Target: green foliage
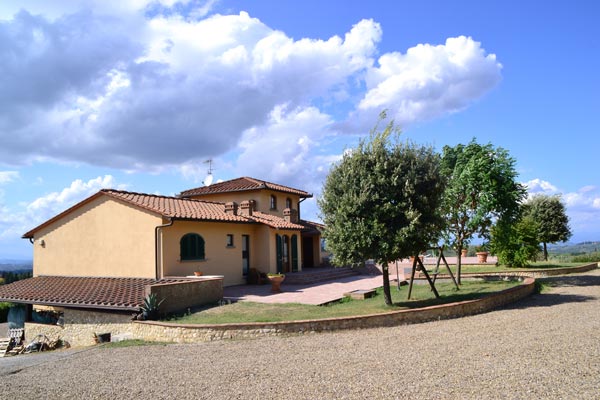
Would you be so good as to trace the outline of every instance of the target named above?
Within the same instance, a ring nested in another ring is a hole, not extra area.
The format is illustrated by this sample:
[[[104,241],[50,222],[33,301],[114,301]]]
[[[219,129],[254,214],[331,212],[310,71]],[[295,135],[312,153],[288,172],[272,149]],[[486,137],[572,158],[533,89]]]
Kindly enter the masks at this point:
[[[548,260],[547,243],[565,242],[570,238],[572,234],[569,227],[569,220],[567,215],[565,206],[561,200],[560,196],[536,195],[526,202],[524,206],[524,214],[532,218],[538,224],[538,242],[544,244],[544,259]]]
[[[600,262],[600,252],[592,252],[592,253],[573,256],[572,259],[573,262],[580,262],[585,263],[590,262]]]
[[[521,268],[527,266],[531,261],[535,261],[536,257],[540,250],[538,243],[538,226],[534,220],[529,216],[525,216],[516,222],[501,220],[492,229],[491,251],[498,256],[499,263],[513,267]]]
[[[32,277],[32,271],[0,271],[0,284],[4,283],[5,284],[9,284],[20,280],[27,279]]]
[[[155,293],[151,293],[145,297],[142,305],[140,308],[144,319],[149,320],[154,320],[158,319],[160,305],[164,302],[165,298],[159,301],[157,296]]]
[[[493,222],[500,219],[513,220],[518,215],[519,205],[526,193],[524,186],[516,182],[515,160],[511,158],[506,150],[500,147],[495,147],[490,144],[482,145],[473,140],[467,145],[460,144],[454,147],[444,146],[441,163],[443,175],[447,180],[442,205],[442,211],[446,221],[445,234],[446,243],[459,252],[466,246],[475,235],[488,240]],[[460,254],[459,256],[458,278],[460,283]]]
[[[4,302],[0,302],[0,323],[4,323],[7,322],[7,318],[9,310],[12,306],[12,303]]]
[[[443,187],[439,170],[439,156],[430,148],[408,143],[399,143],[396,136],[393,142],[390,137],[396,130],[392,122],[388,124],[383,132],[371,134],[370,140],[361,140],[358,147],[346,153],[340,162],[333,166],[324,184],[321,197],[318,202],[326,228],[324,234],[328,248],[333,254],[333,265],[358,264],[370,258],[384,265],[395,260],[417,254],[438,239],[441,222],[438,209]],[[390,286],[384,273],[384,289]],[[386,295],[386,303],[392,300]]]

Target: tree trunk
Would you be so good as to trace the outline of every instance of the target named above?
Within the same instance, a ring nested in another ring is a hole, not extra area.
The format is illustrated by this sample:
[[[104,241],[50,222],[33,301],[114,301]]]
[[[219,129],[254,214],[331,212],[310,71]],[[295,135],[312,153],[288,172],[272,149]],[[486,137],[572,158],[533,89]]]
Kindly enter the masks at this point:
[[[458,285],[461,285],[462,284],[461,279],[462,253],[462,245],[459,245],[457,248],[457,281]]]
[[[548,257],[547,244],[546,242],[543,242],[543,247],[544,261],[548,262]]]
[[[383,277],[383,287],[385,304],[388,305],[392,305],[390,286],[389,277],[389,270],[387,261],[385,262],[384,262],[382,267]]]

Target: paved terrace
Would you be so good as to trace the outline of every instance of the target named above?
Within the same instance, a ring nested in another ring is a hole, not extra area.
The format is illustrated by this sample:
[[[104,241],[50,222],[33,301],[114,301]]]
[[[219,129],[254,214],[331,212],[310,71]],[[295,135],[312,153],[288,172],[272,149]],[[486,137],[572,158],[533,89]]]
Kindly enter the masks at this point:
[[[224,288],[224,298],[237,301],[248,301],[264,303],[297,303],[313,305],[325,304],[343,298],[345,293],[356,290],[365,290],[374,289],[382,286],[382,275],[358,275],[354,276],[341,278],[330,281],[303,285],[296,285],[288,284],[284,281],[281,287],[283,293],[271,293],[271,284],[257,285],[238,285]],[[404,276],[404,270],[412,266],[408,260],[400,260],[398,264],[399,280],[409,279],[409,275]],[[477,257],[465,257],[462,265],[472,265],[477,264]],[[397,280],[396,265],[394,262],[390,267],[390,280]],[[424,261],[425,265],[436,264],[436,258],[427,256]],[[449,265],[456,263],[456,257],[446,257]],[[487,264],[495,264],[497,258],[489,256]],[[328,269],[308,269],[307,273],[323,271]],[[445,267],[441,264],[440,271],[445,273]]]

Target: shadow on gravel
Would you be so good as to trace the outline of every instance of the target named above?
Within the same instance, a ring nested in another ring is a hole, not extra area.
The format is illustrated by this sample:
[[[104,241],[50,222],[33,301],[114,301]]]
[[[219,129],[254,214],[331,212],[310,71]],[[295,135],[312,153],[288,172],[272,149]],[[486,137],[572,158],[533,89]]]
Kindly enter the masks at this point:
[[[580,303],[590,301],[598,300],[598,296],[591,296],[570,294],[550,293],[543,292],[535,294],[524,300],[504,307],[507,309],[523,309],[531,307],[549,307],[566,303]],[[563,287],[578,286],[583,287],[600,286],[600,276],[588,275],[573,275],[569,276],[562,276],[542,278],[536,278],[540,282],[545,286],[550,287]]]
[[[502,308],[509,310],[512,309],[524,309],[534,307],[550,307],[567,303],[581,303],[589,301],[596,301],[599,299],[594,296],[572,295],[568,294],[546,293],[535,294],[530,297],[519,302],[508,305]]]
[[[570,276],[560,276],[541,278],[536,279],[545,285],[553,287],[578,286],[600,286],[600,276],[588,275],[572,275]]]

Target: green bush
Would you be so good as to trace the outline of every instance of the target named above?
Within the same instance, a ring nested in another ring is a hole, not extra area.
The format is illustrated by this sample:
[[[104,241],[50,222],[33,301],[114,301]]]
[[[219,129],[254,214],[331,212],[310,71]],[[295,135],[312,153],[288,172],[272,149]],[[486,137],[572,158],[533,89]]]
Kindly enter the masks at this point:
[[[7,322],[7,318],[10,307],[12,307],[12,303],[4,302],[0,302],[0,323],[4,323]]]
[[[572,257],[572,261],[575,262],[587,263],[588,262],[600,262],[600,252],[591,252],[593,253],[589,253]]]

